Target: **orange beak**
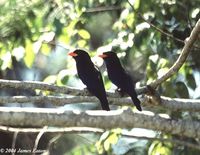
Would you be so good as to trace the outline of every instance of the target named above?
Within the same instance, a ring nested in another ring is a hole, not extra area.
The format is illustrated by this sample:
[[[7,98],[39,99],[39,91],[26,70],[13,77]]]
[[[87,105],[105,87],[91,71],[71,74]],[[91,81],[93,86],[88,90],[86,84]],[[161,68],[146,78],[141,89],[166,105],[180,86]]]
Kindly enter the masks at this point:
[[[73,57],[75,57],[79,55],[74,52],[70,52],[70,53],[67,54]]]
[[[98,55],[99,57],[104,58],[108,57],[108,55],[104,54],[100,55]]]

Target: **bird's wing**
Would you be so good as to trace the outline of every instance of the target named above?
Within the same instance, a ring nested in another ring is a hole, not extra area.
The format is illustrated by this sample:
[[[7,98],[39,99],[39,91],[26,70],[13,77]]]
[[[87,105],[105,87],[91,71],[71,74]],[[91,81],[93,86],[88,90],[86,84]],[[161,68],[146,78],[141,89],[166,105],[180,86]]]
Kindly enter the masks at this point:
[[[100,70],[98,66],[94,65],[95,71],[98,75],[98,79],[103,82],[103,81]]]
[[[94,65],[95,70],[96,74],[97,72],[98,78],[102,83],[103,81],[100,70],[98,67],[99,66]]]
[[[125,71],[125,73],[127,76],[128,81],[131,81],[135,86],[135,83],[139,82],[137,81],[139,80],[137,80],[132,76],[133,75],[129,73],[131,72]]]

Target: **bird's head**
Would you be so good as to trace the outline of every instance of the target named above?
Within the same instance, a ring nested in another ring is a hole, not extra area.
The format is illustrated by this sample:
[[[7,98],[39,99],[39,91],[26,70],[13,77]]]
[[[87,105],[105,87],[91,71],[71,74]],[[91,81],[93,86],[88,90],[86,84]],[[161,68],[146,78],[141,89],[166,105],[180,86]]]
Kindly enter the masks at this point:
[[[115,52],[109,51],[111,52],[105,52],[101,55],[98,56],[102,58],[106,61],[109,60],[118,59],[117,54]]]
[[[90,58],[87,52],[83,50],[79,49],[77,49],[74,51],[67,54],[71,56],[76,60],[81,59],[89,59],[87,58],[91,59]]]

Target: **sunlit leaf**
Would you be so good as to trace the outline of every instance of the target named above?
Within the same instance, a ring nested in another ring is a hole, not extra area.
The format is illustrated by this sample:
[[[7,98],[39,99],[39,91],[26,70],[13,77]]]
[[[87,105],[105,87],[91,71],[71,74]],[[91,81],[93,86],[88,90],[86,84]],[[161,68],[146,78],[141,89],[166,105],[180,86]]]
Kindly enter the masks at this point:
[[[107,141],[111,142],[109,143],[112,144],[116,144],[118,140],[118,135],[115,133],[114,133],[108,137]]]
[[[78,31],[78,33],[82,38],[88,40],[86,39],[90,39],[90,35],[89,32],[83,29],[82,29]]]
[[[135,18],[135,14],[134,13],[130,13],[127,17],[127,24],[128,26],[132,26]]]
[[[119,130],[117,131],[116,129],[117,132],[112,132],[112,134],[110,134],[108,138],[104,141],[104,147],[106,151],[110,150],[112,145],[117,143],[119,138],[118,135],[118,133],[116,133],[120,131]]]
[[[200,9],[198,8],[197,8],[193,10],[191,16],[193,18],[195,18],[198,14],[200,11]]]
[[[50,75],[44,79],[43,82],[51,84],[54,84],[56,82],[57,76],[55,75]]]
[[[108,90],[111,88],[112,84],[113,83],[109,81],[111,80],[107,79],[109,78],[108,77],[104,78],[105,80],[104,79],[105,83],[104,81],[105,85],[105,89]]]
[[[110,133],[111,132],[107,131],[103,133],[100,138],[100,141],[102,141],[106,139],[107,139],[108,135],[109,136]]]
[[[97,141],[95,145],[97,150],[99,154],[102,154],[104,150],[102,145],[101,141]]]
[[[85,47],[87,42],[84,40],[79,40],[77,43],[80,48],[84,48]]]
[[[41,52],[45,55],[49,55],[49,54],[51,51],[51,49],[48,44],[42,44],[41,48]]]
[[[61,35],[60,34],[58,38],[59,42],[61,42],[67,44],[69,44],[70,38],[68,34],[64,32],[66,32],[66,31],[63,30],[62,32],[63,32]]]
[[[25,54],[24,61],[26,65],[26,66],[30,68],[32,66],[35,59],[35,54],[33,50],[33,44],[29,41],[28,40],[26,41]]]
[[[163,143],[159,141],[154,141],[151,145],[149,149],[149,150],[148,154],[151,155],[159,155],[157,154],[162,155],[171,155],[172,151],[171,153],[171,146],[166,145]]]
[[[138,10],[137,9],[139,8],[140,4],[140,0],[134,0],[134,9]]]
[[[8,52],[4,53],[1,57],[2,62],[1,63],[1,69],[4,70],[7,68],[11,68],[12,63],[11,56],[10,52]]]
[[[20,46],[21,47],[14,48],[12,52],[12,55],[15,56],[15,57],[18,61],[24,57],[25,51],[24,47]]]
[[[110,147],[111,144],[109,140],[105,140],[104,144],[103,145],[105,150],[107,151],[111,148]]]

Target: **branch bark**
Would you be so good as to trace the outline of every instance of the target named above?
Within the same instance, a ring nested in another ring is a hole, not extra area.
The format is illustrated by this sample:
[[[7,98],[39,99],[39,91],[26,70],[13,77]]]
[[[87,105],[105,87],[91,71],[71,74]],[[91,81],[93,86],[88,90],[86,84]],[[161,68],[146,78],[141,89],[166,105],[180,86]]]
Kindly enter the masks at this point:
[[[76,89],[68,87],[62,86],[56,86],[51,84],[43,83],[45,82],[33,81],[24,81],[12,80],[8,80],[0,79],[0,88],[14,88],[29,89],[33,90],[37,89],[41,90],[50,91],[57,93],[69,94],[74,95],[84,95],[84,90],[81,90],[77,91]],[[89,94],[88,91],[87,93]]]
[[[91,94],[85,89],[86,90],[82,90],[66,86],[58,86],[42,82],[36,81],[26,81],[10,80],[0,79],[0,88],[12,88],[19,89],[17,88],[26,89],[35,90],[37,89],[46,91],[50,91],[55,93],[64,94],[68,94],[76,96],[91,96]],[[148,91],[149,90],[145,87],[141,87],[136,89],[138,95],[144,93]],[[110,97],[119,97],[121,96],[117,93],[107,92],[107,96]]]
[[[161,131],[163,132],[180,135],[193,138],[200,138],[200,123],[196,121],[178,120],[169,119],[158,116],[152,115],[147,115],[138,113],[134,113],[130,110],[124,110],[126,111],[120,110],[112,111],[106,112],[108,111],[88,111],[84,112],[76,111],[65,111],[61,109],[53,109],[31,108],[6,108],[2,107],[0,110],[0,124],[8,126],[16,126],[41,127],[45,126],[64,127],[87,127],[107,129],[120,128],[132,129],[133,128],[143,128]]]
[[[15,96],[9,97],[11,96],[8,96],[4,97],[0,97],[0,104],[13,103],[35,103],[40,105],[46,103],[50,103],[56,106],[62,106],[66,104],[74,104],[84,102],[93,102],[98,103],[99,101],[96,97],[90,96],[78,96],[74,97],[56,96]],[[156,106],[162,108],[168,109],[172,111],[179,111],[177,110],[186,111],[191,111],[196,112],[200,111],[200,100],[186,99],[171,98],[167,97],[161,96],[161,102],[157,103],[153,98],[149,97],[141,97],[140,100],[142,101],[142,105],[146,107],[154,107]],[[127,105],[130,106],[134,106],[131,99],[129,98],[112,98],[108,98],[109,103],[115,105],[119,106],[123,106]]]

